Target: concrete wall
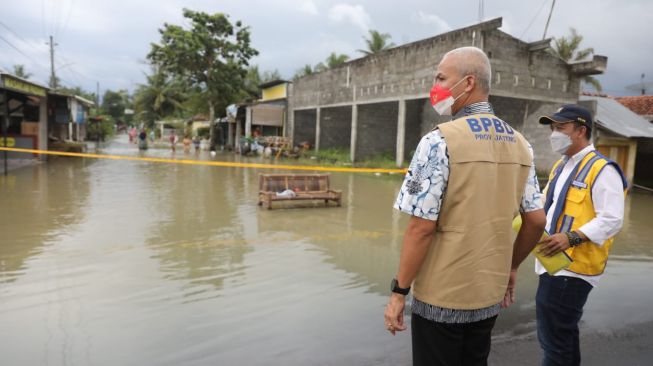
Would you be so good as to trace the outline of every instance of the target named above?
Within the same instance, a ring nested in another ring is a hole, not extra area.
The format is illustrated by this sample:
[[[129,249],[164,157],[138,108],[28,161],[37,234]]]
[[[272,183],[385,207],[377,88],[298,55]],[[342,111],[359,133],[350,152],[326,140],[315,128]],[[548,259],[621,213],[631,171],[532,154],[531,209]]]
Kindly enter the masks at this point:
[[[492,86],[494,95],[559,102],[576,101],[579,89],[579,79],[573,76],[567,64],[543,50],[529,52],[529,44],[521,41],[497,29],[480,30],[471,27],[416,42],[374,55],[354,60],[343,65],[326,71],[297,79],[293,86],[293,108],[301,108],[351,103],[355,101],[359,103],[397,99],[401,97],[427,97],[433,81],[434,71],[443,55],[451,49],[474,44],[483,46],[491,61],[493,82]]]
[[[551,132],[537,123],[538,116],[554,112],[560,105],[577,102],[580,82],[566,63],[542,49],[532,50],[530,45],[499,30],[501,19],[486,22],[401,46],[378,54],[350,61],[342,66],[294,80],[289,97],[289,108],[294,111],[350,107],[356,103],[359,107],[355,154],[357,159],[381,152],[394,152],[397,148],[397,107],[399,99],[407,100],[404,142],[404,156],[409,159],[420,138],[437,124],[449,120],[435,114],[428,101],[428,94],[433,82],[434,72],[442,56],[450,50],[458,47],[474,45],[480,47],[488,54],[492,68],[491,100],[495,105],[496,113],[518,130],[522,130],[534,147],[538,169],[547,171],[558,157],[550,151],[548,137]],[[330,123],[322,117],[321,122],[326,122],[320,129],[320,147],[347,145],[347,135],[341,132],[345,125],[335,124],[336,131],[327,134]],[[306,127],[292,136],[303,136],[310,131]],[[296,120],[293,125],[298,129],[302,121]],[[339,135],[344,139],[340,144],[335,141]],[[377,132],[378,128],[384,129],[384,135]],[[295,112],[294,117],[302,116]]]
[[[369,157],[380,154],[390,154],[394,158],[396,151],[397,121],[398,119],[398,103],[393,102],[388,103],[366,104],[359,106],[358,117],[356,152],[356,160],[360,160]]]
[[[320,149],[339,148],[349,149],[351,137],[351,125],[352,109],[348,106],[343,107],[323,108],[321,110],[320,133]]]
[[[409,162],[413,154],[416,149],[419,142],[424,134],[422,130],[423,120],[423,110],[425,107],[425,99],[417,99],[415,100],[410,100],[406,102],[406,124],[404,142],[404,159]],[[429,103],[428,108],[432,109]],[[427,104],[428,100],[426,100]]]
[[[294,145],[305,141],[308,141],[311,146],[315,146],[316,128],[316,110],[301,110],[294,112],[294,124],[293,139]]]

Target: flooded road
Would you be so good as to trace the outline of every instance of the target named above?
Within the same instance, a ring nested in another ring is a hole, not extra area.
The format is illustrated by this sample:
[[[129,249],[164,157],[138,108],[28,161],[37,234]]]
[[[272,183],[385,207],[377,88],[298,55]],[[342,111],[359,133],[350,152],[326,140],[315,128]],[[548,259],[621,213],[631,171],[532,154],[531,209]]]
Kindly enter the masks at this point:
[[[389,283],[397,268],[401,240],[408,217],[390,209],[402,180],[398,177],[332,173],[332,187],[343,190],[343,207],[266,210],[257,207],[258,174],[274,171],[107,160],[56,158],[46,164],[14,170],[0,181],[0,330],[0,365],[402,365],[410,363],[410,334],[391,336],[384,329],[382,313],[387,299]],[[607,271],[599,287],[590,294],[582,326],[598,329],[612,329],[652,321],[653,292],[649,281],[653,276],[653,224],[653,195],[632,194],[627,201],[625,226],[615,243]],[[520,270],[518,303],[500,315],[494,332],[496,343],[535,331],[534,300],[536,278],[530,257]],[[141,154],[121,136],[102,151],[111,154],[172,157],[170,150],[151,150]],[[178,150],[174,158],[233,161],[241,158],[229,153],[186,155]]]

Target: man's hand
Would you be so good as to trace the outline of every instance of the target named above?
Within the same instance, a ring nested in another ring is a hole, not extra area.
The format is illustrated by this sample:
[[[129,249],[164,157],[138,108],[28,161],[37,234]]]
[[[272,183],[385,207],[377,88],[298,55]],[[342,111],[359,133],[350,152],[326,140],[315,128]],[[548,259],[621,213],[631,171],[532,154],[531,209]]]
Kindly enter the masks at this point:
[[[501,303],[501,308],[507,308],[515,302],[515,292],[517,272],[517,269],[512,269],[510,273],[509,280],[505,295],[503,300]]]
[[[404,318],[403,313],[405,306],[405,296],[396,293],[392,293],[390,297],[389,301],[385,309],[384,317],[385,319],[385,326],[388,331],[393,335],[398,331],[403,331],[408,328],[404,325]]]
[[[565,233],[557,233],[550,236],[543,240],[540,244],[539,252],[545,256],[549,257],[554,255],[571,247],[570,246],[569,239]]]

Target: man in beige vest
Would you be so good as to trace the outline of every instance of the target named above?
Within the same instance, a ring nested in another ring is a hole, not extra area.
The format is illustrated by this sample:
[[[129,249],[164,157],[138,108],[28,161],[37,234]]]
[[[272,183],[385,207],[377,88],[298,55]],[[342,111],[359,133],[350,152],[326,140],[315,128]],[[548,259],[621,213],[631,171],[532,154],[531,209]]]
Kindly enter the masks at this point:
[[[398,272],[391,285],[392,293],[385,311],[385,326],[392,334],[406,329],[403,316],[405,298],[412,286],[414,294],[411,321],[413,365],[486,365],[489,352],[491,331],[501,307],[510,305],[514,300],[514,285],[517,268],[538,241],[544,229],[545,217],[534,167],[532,149],[522,135],[496,116],[488,101],[491,71],[488,57],[479,48],[463,47],[446,53],[437,68],[430,101],[437,113],[454,116],[453,121],[442,124],[422,138],[417,148],[394,207],[411,215],[404,237]],[[511,243],[511,221],[516,214],[521,214],[523,224],[515,241]]]

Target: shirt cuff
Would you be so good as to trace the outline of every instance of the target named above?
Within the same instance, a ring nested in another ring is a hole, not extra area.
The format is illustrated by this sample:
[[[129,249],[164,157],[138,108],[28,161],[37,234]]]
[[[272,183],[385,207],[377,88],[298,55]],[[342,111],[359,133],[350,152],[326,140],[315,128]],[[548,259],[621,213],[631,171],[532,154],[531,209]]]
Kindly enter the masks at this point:
[[[438,214],[432,213],[424,212],[418,208],[412,209],[400,206],[395,204],[393,207],[394,209],[412,216],[415,216],[424,219],[432,221],[437,221],[438,217]]]

